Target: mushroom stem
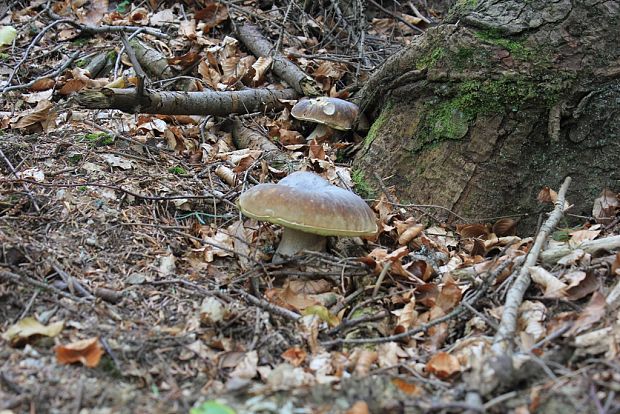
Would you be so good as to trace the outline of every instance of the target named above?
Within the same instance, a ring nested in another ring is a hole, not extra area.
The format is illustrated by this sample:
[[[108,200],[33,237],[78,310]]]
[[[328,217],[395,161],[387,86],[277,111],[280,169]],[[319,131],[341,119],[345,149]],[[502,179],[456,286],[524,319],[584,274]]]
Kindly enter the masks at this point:
[[[293,256],[303,250],[318,251],[325,251],[327,238],[325,236],[304,232],[286,227],[283,228],[282,237],[279,245],[274,256],[275,261],[279,258]]]
[[[331,127],[322,124],[318,124],[308,137],[305,139],[309,142],[313,140],[314,139],[320,140],[321,138],[328,137],[332,135],[333,135],[334,131]]]

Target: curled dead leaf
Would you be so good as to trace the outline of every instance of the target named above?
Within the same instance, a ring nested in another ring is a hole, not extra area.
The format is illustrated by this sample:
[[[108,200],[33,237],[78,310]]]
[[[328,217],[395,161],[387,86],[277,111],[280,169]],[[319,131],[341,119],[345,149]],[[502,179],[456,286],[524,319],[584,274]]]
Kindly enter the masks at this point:
[[[283,359],[291,364],[296,367],[300,366],[306,359],[307,355],[306,351],[299,347],[296,346],[288,349],[281,355]]]
[[[430,373],[434,374],[437,378],[442,379],[447,379],[459,372],[460,372],[461,368],[460,364],[457,358],[445,352],[438,352],[437,354],[433,355],[426,365],[426,370]]]
[[[463,238],[476,238],[487,239],[489,232],[488,225],[479,223],[477,224],[473,224],[457,225],[457,233]]]
[[[97,337],[87,339],[78,341],[65,345],[60,345],[55,348],[56,358],[59,363],[64,364],[79,362],[90,368],[96,367],[99,363],[104,351]]]
[[[606,225],[610,223],[616,215],[620,209],[620,195],[613,192],[607,189],[602,192],[601,196],[594,200],[593,206],[592,215],[598,223],[604,224]]]
[[[495,222],[492,228],[492,232],[498,236],[498,237],[513,236],[516,234],[516,226],[517,222],[510,218],[502,218]]]

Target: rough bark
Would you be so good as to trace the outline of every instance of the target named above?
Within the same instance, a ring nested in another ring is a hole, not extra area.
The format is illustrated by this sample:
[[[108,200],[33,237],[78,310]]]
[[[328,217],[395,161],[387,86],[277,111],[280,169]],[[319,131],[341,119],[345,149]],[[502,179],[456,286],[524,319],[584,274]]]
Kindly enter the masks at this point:
[[[116,109],[131,113],[147,113],[185,115],[203,115],[226,116],[233,114],[244,114],[269,110],[283,107],[281,100],[294,99],[298,96],[292,89],[277,90],[263,89],[249,89],[238,91],[217,92],[213,91],[191,92],[158,92],[146,91],[143,96],[137,96],[136,89],[115,89],[105,88],[101,90],[81,92],[76,95],[76,101],[81,105],[90,109]]]
[[[521,230],[531,230],[540,209],[536,202],[536,194],[545,184],[557,188],[565,176],[571,175],[574,181],[566,198],[575,205],[573,213],[590,214],[593,199],[606,187],[616,191],[620,190],[620,65],[617,31],[620,23],[620,3],[613,1],[560,0],[552,2],[539,0],[525,1],[458,1],[447,23],[430,29],[412,45],[390,59],[373,75],[360,93],[360,103],[374,123],[353,167],[365,171],[369,185],[374,185],[373,172],[378,171],[388,185],[394,185],[402,202],[441,205],[474,220],[511,214],[522,215]]]

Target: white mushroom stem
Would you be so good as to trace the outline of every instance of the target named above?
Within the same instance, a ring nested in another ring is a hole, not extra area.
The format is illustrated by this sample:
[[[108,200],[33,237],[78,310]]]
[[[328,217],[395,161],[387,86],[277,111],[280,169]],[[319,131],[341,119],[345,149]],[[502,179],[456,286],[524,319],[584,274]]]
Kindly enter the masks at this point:
[[[276,252],[274,259],[284,257],[291,257],[303,250],[316,251],[324,251],[326,248],[327,237],[292,229],[284,227],[282,234],[282,238]]]
[[[314,139],[320,139],[326,136],[333,135],[334,131],[331,127],[322,124],[318,124],[308,137],[306,139],[308,142],[313,140]]]

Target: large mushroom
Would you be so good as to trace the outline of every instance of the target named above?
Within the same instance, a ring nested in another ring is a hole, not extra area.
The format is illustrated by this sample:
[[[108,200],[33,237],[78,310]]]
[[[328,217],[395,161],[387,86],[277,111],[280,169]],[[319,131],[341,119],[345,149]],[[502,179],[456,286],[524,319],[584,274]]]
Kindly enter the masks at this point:
[[[340,130],[344,131],[352,129],[359,113],[359,109],[357,105],[339,98],[327,97],[317,97],[319,98],[303,99],[297,102],[293,107],[290,114],[295,118],[300,120],[313,122],[318,124],[311,134],[307,138],[308,141],[328,135],[332,129]]]
[[[259,184],[241,194],[237,202],[240,211],[245,215],[260,221],[265,221],[283,226],[282,238],[274,256],[274,260],[295,255],[303,250],[320,251],[324,250],[326,245],[326,236],[367,236],[375,234],[378,230],[374,213],[362,198],[351,192],[333,185],[321,177],[311,172],[294,172],[276,184]]]

